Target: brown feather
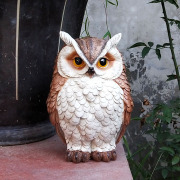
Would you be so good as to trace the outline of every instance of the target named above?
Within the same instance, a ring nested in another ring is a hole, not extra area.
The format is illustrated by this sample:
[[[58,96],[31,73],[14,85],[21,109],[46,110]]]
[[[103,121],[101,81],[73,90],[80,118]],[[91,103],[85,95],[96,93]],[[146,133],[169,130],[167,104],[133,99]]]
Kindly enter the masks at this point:
[[[117,137],[116,143],[118,143],[124,134],[127,126],[130,122],[131,114],[132,111],[134,106],[132,98],[130,92],[130,88],[129,84],[127,80],[126,71],[125,65],[123,63],[123,71],[120,76],[116,79],[114,80],[122,89],[124,93],[124,100],[123,98],[124,104],[124,120],[119,133],[118,138]]]
[[[55,63],[53,75],[52,80],[50,87],[50,91],[46,102],[47,106],[47,110],[49,114],[49,117],[51,122],[55,127],[57,132],[65,144],[65,140],[63,132],[60,127],[59,123],[59,119],[58,114],[56,107],[57,97],[60,90],[61,92],[61,90],[63,86],[67,80],[68,79],[63,77],[58,73],[57,66],[57,59],[59,58],[56,58]]]
[[[81,50],[86,57],[90,63],[91,64],[95,63],[94,62],[100,54],[104,48],[107,42],[107,41],[103,39],[99,39],[94,37],[84,37],[86,38],[76,39],[75,39],[79,46]]]

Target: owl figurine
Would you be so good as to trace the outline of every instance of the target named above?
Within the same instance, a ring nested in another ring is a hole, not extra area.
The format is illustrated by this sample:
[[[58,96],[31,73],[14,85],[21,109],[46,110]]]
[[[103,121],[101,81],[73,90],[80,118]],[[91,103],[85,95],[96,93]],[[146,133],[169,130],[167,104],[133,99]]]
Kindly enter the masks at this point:
[[[121,33],[117,34],[107,41],[103,39],[99,39],[94,37],[90,37],[75,39],[73,39],[68,33],[60,31],[60,38],[64,41],[65,45],[58,54],[55,63],[53,76],[47,101],[47,108],[51,123],[55,126],[57,133],[67,145],[66,160],[77,163],[82,162],[86,162],[90,159],[97,161],[103,161],[107,162],[116,159],[116,145],[120,140],[124,133],[126,128],[130,121],[131,114],[133,107],[133,102],[130,93],[130,87],[127,80],[125,67],[123,63],[121,54],[116,47],[121,38]]]

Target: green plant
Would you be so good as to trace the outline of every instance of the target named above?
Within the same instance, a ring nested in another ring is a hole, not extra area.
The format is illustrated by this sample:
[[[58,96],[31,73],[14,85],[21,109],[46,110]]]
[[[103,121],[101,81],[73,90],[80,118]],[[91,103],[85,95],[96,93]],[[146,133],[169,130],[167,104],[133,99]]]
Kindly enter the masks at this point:
[[[90,36],[89,29],[89,25],[90,23],[88,13],[86,8],[85,13],[85,22],[83,22],[84,26],[84,30],[82,32],[80,36],[83,37],[84,32],[85,34],[85,36],[89,37]]]
[[[139,118],[134,118],[134,120],[140,120],[141,124],[145,124],[142,129],[144,130],[144,136],[149,136],[153,138],[153,143],[148,142],[149,153],[148,150],[144,158],[141,157],[140,153],[145,150],[144,147],[148,147],[146,145],[142,146],[144,148],[138,148],[138,149],[134,156],[129,150],[128,143],[124,137],[124,142],[126,149],[128,153],[127,157],[132,173],[134,180],[145,179],[150,180],[155,179],[158,174],[158,179],[162,179],[179,180],[180,178],[180,122],[180,99],[175,99],[177,100],[172,101],[167,104],[159,104],[154,107],[150,112],[143,117]],[[179,68],[174,51],[174,46],[170,28],[170,25],[176,25],[180,30],[180,21],[173,19],[168,19],[165,6],[165,2],[169,2],[179,8],[178,4],[176,0],[154,0],[149,3],[160,3],[163,11],[164,17],[162,17],[166,24],[169,41],[168,43],[154,45],[154,42],[149,41],[148,43],[140,42],[136,43],[128,48],[128,49],[142,46],[142,57],[144,58],[152,49],[156,54],[159,60],[161,59],[161,50],[166,48],[170,49],[175,70],[176,74],[167,75],[168,78],[167,81],[173,80],[177,79],[179,89],[180,91],[180,77]],[[145,166],[144,168],[144,163],[149,161],[151,162],[150,170]],[[156,158],[158,159],[153,162],[153,165],[152,161]],[[149,155],[151,152],[152,158]],[[159,177],[161,173],[162,178]]]
[[[156,155],[158,158],[154,163],[153,167],[151,166],[150,170],[147,170],[142,162],[150,160],[149,152],[143,159],[139,157],[139,153],[141,149],[138,150],[135,157],[129,155],[131,153],[128,153],[128,160],[131,168],[134,179],[146,179],[150,180],[154,178],[156,174],[161,174],[163,179],[180,179],[180,174],[179,176],[180,168],[180,131],[179,127],[180,121],[180,99],[176,100],[169,103],[171,104],[159,104],[148,114],[142,118],[135,118],[135,120],[140,120],[142,125],[142,122],[146,124],[147,131],[144,132],[144,135],[150,135],[154,140],[154,145],[149,143],[148,145],[152,154],[155,159]],[[169,48],[171,52],[175,70],[176,74],[168,75],[167,81],[177,79],[178,85],[180,91],[180,80],[179,69],[177,64],[176,57],[174,51],[174,46],[172,37],[170,29],[170,25],[176,24],[180,29],[180,23],[178,20],[170,19],[167,16],[165,5],[165,1],[175,5],[178,9],[178,4],[176,0],[156,0],[149,3],[161,3],[162,8],[164,16],[162,18],[166,24],[169,41],[168,43],[158,44],[154,47],[154,42],[149,41],[148,43],[140,42],[136,43],[129,48],[133,48],[141,46],[143,47],[142,52],[143,59],[150,51],[150,50],[154,50],[159,60],[161,59],[161,49]],[[127,142],[124,141],[126,145],[125,146],[128,152]],[[138,156],[139,161],[136,160]]]
[[[150,50],[154,50],[159,60],[161,59],[161,49],[168,48],[170,49],[174,66],[174,67],[176,74],[167,75],[168,78],[167,81],[174,80],[176,79],[178,83],[179,91],[180,89],[180,77],[179,66],[177,63],[177,62],[174,50],[174,46],[172,37],[170,27],[170,25],[176,24],[178,27],[179,29],[180,27],[180,21],[173,19],[169,19],[167,16],[166,8],[165,6],[165,2],[168,2],[174,5],[178,8],[179,8],[179,6],[177,2],[177,0],[155,0],[150,2],[151,3],[160,3],[163,11],[164,17],[162,17],[166,24],[168,37],[169,38],[169,42],[167,43],[162,44],[164,45],[157,44],[155,48],[154,45],[154,43],[150,41],[148,44],[144,43],[145,42],[140,42],[136,43],[128,48],[128,49],[137,47],[141,46],[145,47],[142,50],[142,55],[143,59],[150,51]]]
[[[131,153],[126,139],[123,137],[124,142],[127,153],[127,157],[131,170],[134,180],[145,179],[149,180],[154,179],[155,174],[161,174],[163,179],[168,179],[175,180],[180,179],[180,128],[179,130],[180,124],[180,99],[175,99],[177,100],[172,101],[168,104],[159,104],[148,114],[144,117],[140,118],[136,118],[134,120],[145,121],[144,131],[144,135],[149,135],[154,139],[154,143],[149,143],[140,147],[134,154]],[[153,165],[151,163],[151,167],[149,170],[145,165],[144,167],[145,163],[151,159],[150,154],[152,154],[154,159],[157,155],[158,157],[156,161],[155,161]],[[146,149],[146,155],[143,157],[139,154],[145,151]]]
[[[150,176],[150,172],[146,169],[145,165],[147,162],[148,158],[150,158],[150,155],[152,151],[152,148],[150,144],[138,146],[137,149],[137,151],[133,153],[130,150],[130,148],[128,143],[124,135],[123,137],[123,141],[125,148],[125,149],[127,153],[127,157],[126,155],[131,171],[132,175],[134,180],[140,180],[138,179],[148,180],[148,179]],[[142,154],[144,154],[145,150],[147,153],[144,157]]]
[[[158,147],[154,149],[159,155],[159,162],[156,167],[154,171],[156,170],[161,171],[161,173],[164,179],[169,178],[173,179],[177,179],[178,177],[177,175],[180,170],[180,131],[179,127],[180,123],[180,99],[173,101],[170,102],[170,104],[160,104],[155,107],[146,119],[146,123],[148,127],[148,129],[145,133],[151,135],[149,136],[153,137]]]
[[[116,1],[114,2],[108,0],[105,0],[104,8],[105,10],[106,20],[106,24],[107,32],[104,34],[103,39],[107,38],[105,37],[111,38],[111,34],[108,26],[108,20],[107,15],[108,17],[107,12],[107,10],[108,4],[118,7],[118,0],[114,0]]]
[[[106,26],[105,26],[107,30],[107,32],[103,35],[103,39],[107,38],[111,38],[111,33],[108,26],[108,20],[107,15],[108,17],[107,10],[108,5],[110,5],[118,7],[118,0],[111,1],[109,0],[104,0],[104,6],[106,21]],[[83,29],[84,27],[84,29],[81,34],[81,38],[82,37],[90,36],[89,30],[89,26],[90,22],[87,10],[86,8],[85,15],[85,21],[83,22],[84,26]]]

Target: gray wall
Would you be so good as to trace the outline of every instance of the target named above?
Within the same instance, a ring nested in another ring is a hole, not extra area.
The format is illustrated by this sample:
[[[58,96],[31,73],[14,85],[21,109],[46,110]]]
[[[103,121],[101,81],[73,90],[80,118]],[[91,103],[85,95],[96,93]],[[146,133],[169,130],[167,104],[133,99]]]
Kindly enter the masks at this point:
[[[159,102],[166,102],[174,96],[179,96],[177,82],[175,81],[166,82],[167,75],[174,73],[174,69],[169,48],[162,51],[162,59],[159,61],[155,53],[151,51],[148,56],[142,59],[141,54],[141,48],[127,50],[128,47],[137,42],[141,41],[147,43],[148,41],[152,41],[156,44],[162,44],[168,42],[168,38],[164,21],[159,17],[163,16],[160,4],[148,4],[148,0],[144,1],[140,0],[132,1],[134,0],[119,0],[119,5],[116,7],[108,4],[107,15],[108,13],[108,23],[111,34],[113,35],[120,32],[122,33],[122,38],[118,46],[119,49],[124,57],[124,61],[128,70],[128,77],[131,85],[132,93],[135,105],[133,116],[139,116],[142,103],[145,98],[149,100],[151,104],[155,104]],[[87,6],[87,12],[89,17],[90,23],[89,31],[91,36],[101,38],[106,32],[106,19],[103,0],[89,0]],[[139,127],[139,122],[131,122],[126,134],[132,149],[134,148],[133,143],[139,142],[144,140],[148,137],[143,137],[140,135],[141,131]],[[175,25],[171,27],[175,46],[175,51],[178,63],[180,66],[180,31]],[[178,10],[171,4],[167,3],[167,13],[169,18],[174,18],[180,21],[180,10]],[[85,29],[82,26],[82,31]],[[84,18],[85,21],[86,16]]]

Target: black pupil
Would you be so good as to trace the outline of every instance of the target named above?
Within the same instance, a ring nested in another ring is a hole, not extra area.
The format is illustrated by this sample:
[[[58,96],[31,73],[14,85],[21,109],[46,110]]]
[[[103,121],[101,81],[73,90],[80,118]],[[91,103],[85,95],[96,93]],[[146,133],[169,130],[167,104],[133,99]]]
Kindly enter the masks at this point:
[[[81,65],[82,63],[82,59],[80,57],[76,57],[75,59],[75,63],[78,65]]]
[[[100,60],[100,64],[101,66],[105,66],[107,62],[107,59],[105,58],[101,58]]]

